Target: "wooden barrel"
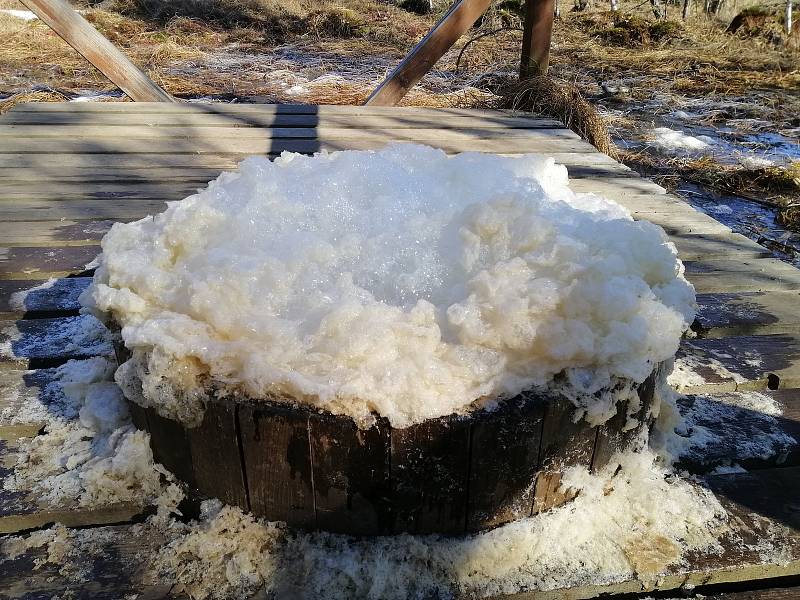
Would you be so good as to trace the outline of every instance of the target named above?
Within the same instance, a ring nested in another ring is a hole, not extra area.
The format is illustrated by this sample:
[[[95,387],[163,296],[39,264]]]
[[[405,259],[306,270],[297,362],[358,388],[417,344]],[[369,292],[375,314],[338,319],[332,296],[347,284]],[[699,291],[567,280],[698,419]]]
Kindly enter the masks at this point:
[[[495,410],[480,410],[465,416],[452,415],[427,421],[402,429],[392,428],[384,417],[369,429],[359,429],[351,418],[317,411],[307,406],[243,398],[207,399],[201,425],[191,428],[129,401],[134,425],[149,432],[154,458],[187,484],[196,497],[214,497],[267,519],[283,521],[297,527],[358,535],[377,535],[403,532],[457,534],[484,530],[555,507],[572,498],[559,491],[562,470],[575,464],[596,470],[606,465],[615,451],[629,447],[648,424],[645,418],[653,401],[656,371],[637,390],[641,403],[638,427],[626,430],[627,405],[619,405],[617,415],[601,426],[591,428],[584,419],[573,423],[574,405],[563,397],[526,392],[502,402]]]

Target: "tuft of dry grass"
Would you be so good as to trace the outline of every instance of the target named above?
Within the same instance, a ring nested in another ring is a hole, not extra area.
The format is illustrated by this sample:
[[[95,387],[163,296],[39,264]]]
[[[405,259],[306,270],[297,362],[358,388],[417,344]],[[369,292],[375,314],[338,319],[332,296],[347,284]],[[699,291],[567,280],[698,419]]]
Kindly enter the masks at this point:
[[[37,102],[63,102],[69,98],[58,91],[53,90],[51,91],[40,91],[21,93],[15,94],[0,100],[0,114],[4,114],[15,106],[22,103]]]
[[[548,77],[535,77],[518,82],[512,83],[500,91],[503,98],[502,105],[506,108],[531,112],[559,119],[569,128],[591,143],[600,151],[611,156],[615,155],[615,150],[604,121],[593,105],[587,102],[575,85],[560,82]]]

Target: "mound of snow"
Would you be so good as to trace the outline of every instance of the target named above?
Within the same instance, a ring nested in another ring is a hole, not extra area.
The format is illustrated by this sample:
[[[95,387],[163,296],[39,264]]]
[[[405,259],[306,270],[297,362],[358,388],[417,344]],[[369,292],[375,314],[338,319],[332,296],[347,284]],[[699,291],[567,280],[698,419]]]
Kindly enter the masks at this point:
[[[700,152],[707,149],[714,141],[707,136],[702,136],[696,137],[686,134],[679,130],[674,130],[667,127],[660,127],[652,130],[651,133],[654,139],[647,143],[649,147],[663,154],[690,153]]]
[[[273,162],[256,156],[243,162],[236,173],[224,173],[198,194],[170,204],[164,213],[129,224],[115,224],[103,241],[103,253],[93,284],[81,299],[90,310],[111,311],[135,357],[116,373],[120,384],[166,414],[192,420],[205,384],[234,388],[255,398],[282,394],[368,424],[376,411],[397,427],[468,409],[478,401],[516,394],[527,387],[551,384],[555,377],[587,397],[614,384],[616,378],[642,382],[657,363],[674,355],[681,335],[693,318],[694,294],[672,245],[658,226],[632,220],[625,208],[595,195],[574,193],[569,188],[566,168],[540,156],[503,157],[470,152],[452,157],[422,145],[391,145],[378,152],[346,151],[310,157],[286,153]],[[131,383],[133,373],[144,380],[136,392]]]

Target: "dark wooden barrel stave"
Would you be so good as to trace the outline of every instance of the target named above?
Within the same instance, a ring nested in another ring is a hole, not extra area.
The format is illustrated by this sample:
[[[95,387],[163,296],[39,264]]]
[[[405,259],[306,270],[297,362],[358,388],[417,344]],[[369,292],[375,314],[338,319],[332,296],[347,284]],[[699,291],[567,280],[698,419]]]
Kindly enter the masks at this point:
[[[566,398],[525,393],[504,402],[495,411],[481,410],[466,416],[449,416],[394,430],[382,417],[371,429],[359,430],[351,418],[316,412],[305,406],[237,398],[209,398],[202,423],[194,429],[158,415],[153,409],[132,405],[131,412],[135,425],[150,432],[154,458],[178,476],[200,497],[215,497],[271,520],[281,520],[298,527],[359,535],[377,535],[403,532],[457,534],[487,529],[561,505],[571,497],[559,491],[563,469],[577,464],[597,470],[606,464],[616,450],[627,448],[647,423],[628,431],[622,430],[627,420],[625,405],[607,424],[592,428],[585,421],[573,422],[574,407]],[[655,372],[638,389],[642,407],[639,416],[646,415],[654,396]]]

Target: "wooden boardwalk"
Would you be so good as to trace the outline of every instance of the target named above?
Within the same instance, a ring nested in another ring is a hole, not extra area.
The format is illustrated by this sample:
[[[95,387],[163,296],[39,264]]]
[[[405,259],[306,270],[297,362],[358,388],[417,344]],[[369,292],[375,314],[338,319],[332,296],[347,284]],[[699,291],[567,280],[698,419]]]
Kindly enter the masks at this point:
[[[718,441],[685,460],[685,468],[703,474],[720,465],[743,464],[750,472],[713,475],[704,479],[737,518],[736,531],[719,554],[699,555],[655,581],[633,580],[601,588],[573,588],[570,597],[583,598],[604,592],[619,593],[738,582],[741,589],[768,587],[760,592],[708,593],[711,598],[800,598],[800,588],[790,588],[792,579],[765,583],[757,580],[800,576],[800,446],[790,444],[769,457],[749,455],[740,440],[764,436],[762,415],[730,406],[731,393],[757,389],[774,397],[785,411],[777,421],[782,431],[800,440],[800,271],[770,256],[769,252],[594,149],[556,121],[504,112],[451,109],[412,109],[331,106],[108,103],[20,105],[0,119],[0,347],[7,347],[0,359],[0,435],[5,477],[18,441],[39,434],[43,423],[12,418],[24,398],[43,393],[54,367],[67,360],[112,352],[103,342],[87,348],[73,343],[68,334],[79,320],[77,298],[88,282],[89,264],[99,252],[99,241],[114,221],[137,219],[164,209],[164,202],[183,198],[248,155],[379,147],[391,140],[422,142],[452,152],[473,150],[511,154],[532,152],[549,154],[568,167],[574,190],[597,192],[626,206],[635,217],[662,225],[676,245],[698,294],[697,337],[683,341],[681,356],[695,373],[685,391],[689,402],[713,402],[728,408],[729,419],[704,425],[716,431]],[[169,588],[142,586],[137,579],[143,567],[142,549],[158,547],[160,540],[131,540],[132,523],[146,508],[123,504],[92,511],[67,504],[51,506],[30,494],[0,491],[0,533],[25,531],[58,521],[70,527],[108,525],[109,558],[92,566],[97,579],[91,590],[95,597],[120,597],[130,590],[144,590],[149,598],[169,597]],[[70,586],[52,565],[30,570],[38,552],[33,550],[0,564],[0,598],[56,594]],[[28,295],[22,307],[11,301],[14,292],[31,288],[51,278],[59,278],[53,286]],[[785,549],[779,560],[759,553],[757,541],[766,536]],[[529,593],[526,598],[560,596]]]

